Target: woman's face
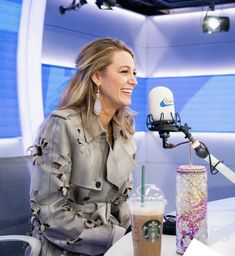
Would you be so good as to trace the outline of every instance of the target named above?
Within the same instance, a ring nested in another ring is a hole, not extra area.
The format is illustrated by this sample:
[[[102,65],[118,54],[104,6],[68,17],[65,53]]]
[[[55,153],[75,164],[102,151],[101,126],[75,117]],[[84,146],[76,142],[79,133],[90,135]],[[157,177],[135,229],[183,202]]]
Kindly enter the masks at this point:
[[[124,51],[115,51],[112,57],[112,62],[104,71],[100,72],[99,76],[100,82],[100,98],[102,106],[102,110],[109,109],[116,110],[122,107],[129,106],[131,103],[131,98],[132,92],[137,83],[136,77],[135,64],[134,60],[128,52]]]

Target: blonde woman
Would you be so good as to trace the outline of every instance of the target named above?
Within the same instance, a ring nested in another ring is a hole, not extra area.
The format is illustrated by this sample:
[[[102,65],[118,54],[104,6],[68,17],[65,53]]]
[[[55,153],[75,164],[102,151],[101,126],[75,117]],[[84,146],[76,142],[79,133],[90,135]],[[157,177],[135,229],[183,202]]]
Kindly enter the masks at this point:
[[[129,192],[132,188],[131,172],[136,166],[134,159],[136,148],[133,138],[134,131],[133,124],[133,116],[127,107],[131,104],[131,95],[137,83],[134,56],[132,51],[121,41],[108,38],[104,38],[92,42],[85,46],[79,55],[76,62],[77,70],[64,92],[61,99],[60,107],[47,118],[41,128],[33,152],[34,158],[30,193],[32,213],[32,235],[40,239],[42,243],[41,256],[74,255],[103,255],[109,248],[114,243],[124,235],[127,228],[130,224],[130,218],[129,209],[126,201]]]

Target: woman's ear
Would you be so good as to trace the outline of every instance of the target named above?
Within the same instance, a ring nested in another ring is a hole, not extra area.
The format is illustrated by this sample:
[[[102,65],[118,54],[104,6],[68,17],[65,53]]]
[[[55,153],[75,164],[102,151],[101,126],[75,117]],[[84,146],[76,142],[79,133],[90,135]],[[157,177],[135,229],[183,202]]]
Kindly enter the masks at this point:
[[[96,84],[94,85],[100,86],[101,84],[101,73],[98,71],[92,75],[91,77],[92,81]]]

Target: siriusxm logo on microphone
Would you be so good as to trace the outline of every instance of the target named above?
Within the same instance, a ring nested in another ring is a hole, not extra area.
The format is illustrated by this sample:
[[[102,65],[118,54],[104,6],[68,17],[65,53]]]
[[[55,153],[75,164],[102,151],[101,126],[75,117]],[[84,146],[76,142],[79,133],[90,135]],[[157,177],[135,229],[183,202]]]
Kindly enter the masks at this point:
[[[162,107],[166,107],[174,105],[174,101],[171,99],[165,98],[160,102],[160,106]]]

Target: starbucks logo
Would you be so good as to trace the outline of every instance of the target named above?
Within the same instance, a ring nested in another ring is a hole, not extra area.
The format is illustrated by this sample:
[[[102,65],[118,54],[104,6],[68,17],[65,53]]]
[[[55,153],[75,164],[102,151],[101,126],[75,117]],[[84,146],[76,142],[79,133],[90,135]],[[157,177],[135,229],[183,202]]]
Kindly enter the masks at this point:
[[[142,233],[144,237],[147,241],[154,242],[160,239],[161,231],[161,225],[160,221],[156,220],[150,220],[143,225],[142,229]]]

